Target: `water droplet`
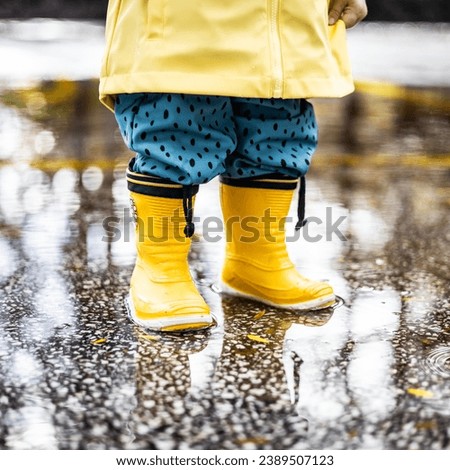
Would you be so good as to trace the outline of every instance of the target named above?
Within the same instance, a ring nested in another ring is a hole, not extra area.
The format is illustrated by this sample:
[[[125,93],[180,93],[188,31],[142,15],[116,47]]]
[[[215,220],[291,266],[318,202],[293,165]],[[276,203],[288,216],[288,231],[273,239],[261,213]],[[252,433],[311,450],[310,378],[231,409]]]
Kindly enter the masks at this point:
[[[219,284],[215,283],[214,283],[210,285],[210,289],[215,293],[217,294],[221,294],[222,292],[222,290]]]

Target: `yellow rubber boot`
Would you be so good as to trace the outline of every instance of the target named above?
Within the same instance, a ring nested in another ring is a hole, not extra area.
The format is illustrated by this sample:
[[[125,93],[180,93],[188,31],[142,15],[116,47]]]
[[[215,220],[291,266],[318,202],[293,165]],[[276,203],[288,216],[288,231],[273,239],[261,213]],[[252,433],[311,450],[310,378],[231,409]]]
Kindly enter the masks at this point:
[[[288,214],[297,180],[282,177],[278,179],[272,178],[245,180],[221,178],[221,201],[227,237],[225,262],[222,273],[222,288],[223,292],[253,299],[280,308],[296,310],[302,310],[326,308],[334,303],[335,297],[332,287],[328,283],[313,281],[299,274],[287,253],[285,239],[285,219]]]
[[[129,309],[132,319],[141,326],[152,330],[167,331],[178,331],[203,329],[212,325],[213,321],[209,308],[195,286],[188,265],[188,257],[191,241],[185,234],[186,223],[183,214],[183,199],[142,194],[131,191],[131,199],[136,218],[136,237],[137,257],[130,284]],[[182,189],[181,185],[162,184],[155,178],[138,175],[128,172],[128,188],[155,193],[159,194],[172,195]],[[143,181],[149,185],[143,189]]]

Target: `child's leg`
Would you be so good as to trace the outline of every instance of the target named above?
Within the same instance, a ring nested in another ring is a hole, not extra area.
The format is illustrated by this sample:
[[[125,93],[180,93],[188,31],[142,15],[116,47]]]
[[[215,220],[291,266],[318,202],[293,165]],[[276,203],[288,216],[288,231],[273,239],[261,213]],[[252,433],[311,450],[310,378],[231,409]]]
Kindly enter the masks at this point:
[[[232,99],[238,140],[236,152],[227,159],[227,171],[221,178],[221,198],[225,222],[231,233],[227,233],[226,259],[222,275],[223,287],[226,292],[249,297],[280,307],[294,309],[325,308],[334,301],[334,292],[328,283],[312,281],[300,275],[289,258],[285,242],[285,222],[299,177],[306,173],[317,142],[317,128],[312,107],[306,100],[279,100],[239,99]],[[238,216],[241,223],[227,224],[227,220],[233,220]]]
[[[287,100],[279,99],[263,99],[231,98],[236,132],[238,139],[236,150],[226,161],[226,171],[224,176],[232,178],[246,178],[276,173],[295,178],[302,176],[308,171],[312,156],[317,146],[317,126],[312,105],[305,100],[291,99]]]
[[[131,314],[137,323],[148,328],[166,331],[205,328],[213,323],[209,309],[195,286],[188,267],[188,255],[193,227],[192,223],[194,196],[198,189],[198,184],[206,182],[223,171],[225,158],[235,149],[235,138],[230,101],[226,98],[198,97],[192,95],[164,94],[135,94],[118,96],[115,112],[123,137],[129,148],[136,152],[136,156],[131,160],[127,174],[128,185],[137,218],[136,234],[137,258],[131,281],[130,294]]]
[[[136,153],[133,171],[138,173],[167,179],[177,184],[188,185],[205,183],[225,171],[224,159],[236,148],[236,139],[230,99],[226,97],[219,97],[177,94],[159,94],[140,93],[119,96],[115,108],[116,117],[123,137],[128,147]]]

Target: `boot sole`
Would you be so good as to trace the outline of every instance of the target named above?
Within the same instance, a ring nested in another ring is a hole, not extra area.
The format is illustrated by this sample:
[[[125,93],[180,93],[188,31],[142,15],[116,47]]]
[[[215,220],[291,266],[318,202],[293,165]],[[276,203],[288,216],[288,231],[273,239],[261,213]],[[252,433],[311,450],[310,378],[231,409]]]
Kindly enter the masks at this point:
[[[291,310],[318,310],[328,308],[336,303],[336,297],[334,294],[316,299],[295,304],[278,304],[257,296],[245,293],[231,287],[223,281],[221,283],[221,292],[228,295],[245,298],[263,303],[280,309]]]
[[[144,320],[138,317],[133,304],[130,293],[125,299],[125,305],[130,319],[136,324],[148,330],[164,332],[181,332],[196,331],[208,329],[216,325],[214,318],[208,314],[190,315],[182,316],[178,315],[173,317],[174,318],[167,317],[151,320]]]

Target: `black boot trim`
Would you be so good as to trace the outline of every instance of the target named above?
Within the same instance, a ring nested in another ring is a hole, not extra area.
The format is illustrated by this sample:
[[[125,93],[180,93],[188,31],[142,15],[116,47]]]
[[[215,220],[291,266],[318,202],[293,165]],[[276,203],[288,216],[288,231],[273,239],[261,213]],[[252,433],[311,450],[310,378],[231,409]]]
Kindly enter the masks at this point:
[[[298,179],[278,174],[268,174],[260,177],[244,178],[231,178],[223,176],[220,176],[220,182],[225,185],[237,187],[256,188],[266,189],[289,190],[295,189],[297,185]]]
[[[304,174],[300,179],[299,193],[298,196],[297,214],[298,220],[295,227],[295,231],[299,230],[307,223],[307,219],[305,219],[305,211],[306,189],[306,180]]]
[[[192,198],[199,192],[199,185],[183,185],[175,183],[169,180],[153,176],[136,173],[132,171],[134,161],[134,157],[130,162],[127,171],[127,179],[128,191],[144,195],[165,198],[178,199],[182,200],[183,206],[183,210],[186,223],[184,230],[186,237],[190,238],[194,234],[195,228],[193,221],[193,203]]]
[[[137,173],[132,170],[134,162],[134,157],[130,162],[128,166],[126,175],[127,179],[127,183],[129,191],[145,195],[175,199],[183,199],[186,193],[186,187],[190,188],[189,193],[191,197],[198,193],[199,185],[184,185],[170,181],[170,180],[148,175]]]

